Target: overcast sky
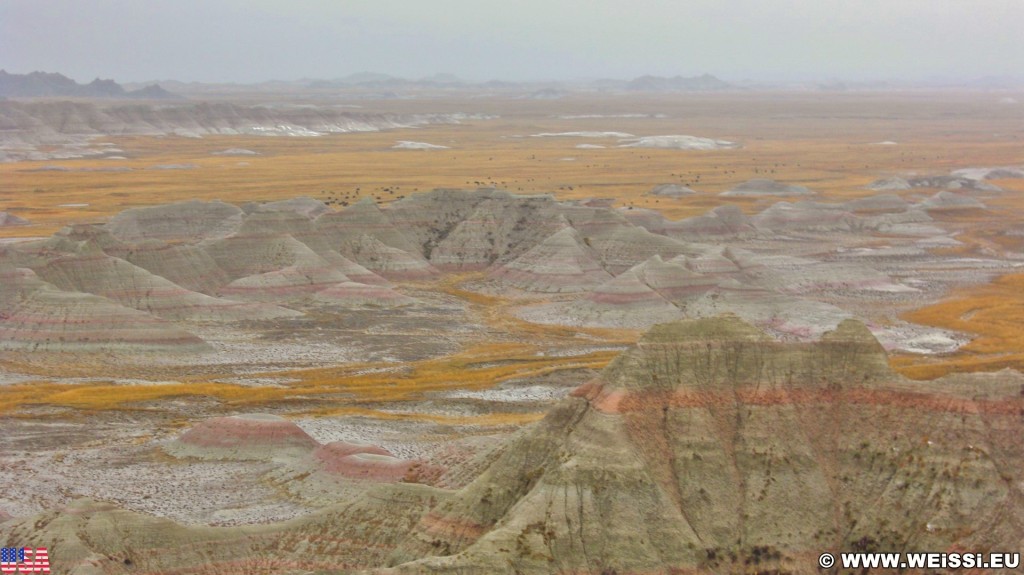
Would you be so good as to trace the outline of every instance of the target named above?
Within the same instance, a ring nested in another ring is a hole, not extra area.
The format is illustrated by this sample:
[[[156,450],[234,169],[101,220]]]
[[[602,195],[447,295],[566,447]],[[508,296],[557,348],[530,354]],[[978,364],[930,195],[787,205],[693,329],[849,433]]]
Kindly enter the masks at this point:
[[[728,80],[913,79],[1024,75],[1024,0],[271,0],[0,0],[0,67],[18,73],[40,70],[63,73],[83,82],[98,77],[127,81],[159,79],[252,82],[274,79],[336,78],[364,70],[413,78],[447,71],[468,80],[538,80],[712,73]]]

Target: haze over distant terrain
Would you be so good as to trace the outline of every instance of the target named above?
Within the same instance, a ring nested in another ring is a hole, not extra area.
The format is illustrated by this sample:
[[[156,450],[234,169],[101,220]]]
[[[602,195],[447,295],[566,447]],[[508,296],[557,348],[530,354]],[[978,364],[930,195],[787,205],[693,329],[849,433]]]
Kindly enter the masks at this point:
[[[866,0],[854,3],[837,0],[736,0],[732,2],[651,0],[523,1],[512,4],[446,0],[427,3],[309,0],[295,2],[224,0],[156,0],[137,7],[115,0],[87,2],[41,0],[0,4],[0,53],[9,72],[59,71],[85,83],[96,77],[138,82],[159,79],[214,82],[254,82],[272,79],[333,78],[368,70],[416,79],[445,71],[471,81],[603,78],[632,78],[643,75],[688,76],[709,72],[730,81],[900,80],[946,82],[983,79],[992,84],[1019,83],[1024,63],[1024,41],[1019,31],[1024,20],[1024,4],[1016,0],[959,1],[955,0]]]

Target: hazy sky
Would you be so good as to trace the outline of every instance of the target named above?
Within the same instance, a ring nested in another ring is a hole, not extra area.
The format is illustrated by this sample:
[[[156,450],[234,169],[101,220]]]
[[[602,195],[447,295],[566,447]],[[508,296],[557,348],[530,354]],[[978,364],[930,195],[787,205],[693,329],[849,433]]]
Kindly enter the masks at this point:
[[[1006,76],[1024,75],[1024,0],[300,0],[0,0],[0,67],[16,73],[38,70],[61,72],[83,82],[98,76],[126,81],[158,79],[252,82],[272,79],[335,78],[364,70],[415,78],[447,71],[469,80],[534,80],[712,73],[728,80],[862,79]]]

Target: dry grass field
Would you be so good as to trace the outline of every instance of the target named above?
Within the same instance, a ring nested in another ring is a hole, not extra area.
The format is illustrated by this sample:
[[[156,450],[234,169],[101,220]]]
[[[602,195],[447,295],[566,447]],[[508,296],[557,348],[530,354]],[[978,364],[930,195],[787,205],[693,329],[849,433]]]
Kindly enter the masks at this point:
[[[2,229],[2,236],[48,235],[66,223],[101,220],[126,208],[200,198],[240,203],[306,196],[347,202],[369,194],[385,203],[407,193],[442,187],[494,186],[522,193],[552,193],[561,198],[611,197],[620,205],[655,208],[674,219],[700,214],[724,201],[716,194],[750,178],[766,177],[809,186],[824,198],[839,200],[870,194],[863,186],[879,176],[909,172],[940,173],[966,166],[1021,162],[1021,133],[1006,130],[1016,122],[1015,107],[995,104],[996,96],[918,95],[737,95],[618,98],[595,96],[552,101],[508,100],[405,101],[368,103],[367,112],[468,112],[492,114],[499,118],[413,129],[304,138],[276,137],[107,137],[128,159],[93,159],[0,164],[0,206],[37,224],[32,227]],[[537,133],[612,131],[639,135],[684,134],[736,141],[743,147],[728,150],[692,151],[619,148],[617,138],[530,137]],[[645,196],[654,185],[676,182],[690,185],[700,193],[680,201]],[[399,139],[449,146],[451,150],[391,150]],[[245,148],[261,155],[244,157],[211,155],[227,148]],[[195,164],[199,168],[179,170],[150,169],[168,164]],[[664,115],[660,117],[565,117],[626,114]],[[756,200],[730,197],[728,201],[752,209]],[[34,171],[45,165],[82,171]],[[605,145],[605,149],[576,149],[577,144]],[[131,171],[83,171],[127,166]],[[877,145],[883,141],[896,141],[898,145]]]
[[[385,203],[407,194],[434,188],[492,186],[520,193],[550,193],[561,199],[612,197],[617,205],[653,208],[674,219],[697,215],[728,201],[754,212],[772,200],[718,197],[718,193],[750,178],[770,178],[811,187],[823,201],[839,201],[874,194],[864,186],[878,177],[911,173],[942,174],[961,167],[1018,164],[1024,161],[1018,107],[998,104],[996,94],[822,94],[804,93],[620,97],[599,95],[575,96],[555,101],[463,99],[362,102],[367,113],[456,112],[491,114],[497,118],[403,130],[299,138],[218,136],[201,138],[135,136],[102,138],[123,151],[124,159],[62,160],[0,164],[0,207],[36,224],[0,230],[0,237],[47,236],[68,223],[101,221],[126,208],[194,199],[219,199],[237,204],[309,196],[340,206],[366,195]],[[283,374],[299,382],[260,390],[199,380],[140,386],[38,384],[0,387],[0,411],[35,403],[90,409],[110,409],[183,394],[209,396],[228,403],[258,403],[299,397],[355,395],[335,410],[373,411],[360,404],[403,399],[426,391],[489,386],[510,378],[552,370],[603,366],[614,354],[602,352],[571,358],[539,358],[536,345],[482,342],[455,355],[412,365],[401,377],[356,374],[370,365]],[[1020,298],[1022,280],[1017,276],[906,315],[912,321],[976,333],[982,336],[952,358],[895,357],[893,365],[912,377],[933,377],[952,370],[991,369],[1006,365],[1020,366],[1024,353],[1024,303]],[[986,231],[1019,221],[1024,205],[1024,182],[995,182],[1012,192],[990,202],[996,211],[961,218],[966,256],[1002,240]],[[537,137],[533,134],[581,131],[621,131],[639,136],[685,134],[739,142],[737,149],[695,151],[619,148],[617,138]],[[536,326],[511,318],[499,301],[461,290],[455,281],[441,288],[476,305],[477,313],[496,329],[514,332],[531,341],[558,338],[570,345],[580,330]],[[683,199],[659,198],[646,194],[654,185],[681,182],[699,193]],[[451,149],[426,151],[390,149],[400,139],[447,146]],[[586,341],[623,343],[636,334],[605,332],[586,335]],[[258,156],[213,155],[230,147],[257,151]],[[192,169],[152,169],[168,164],[195,164]],[[499,359],[502,365],[477,369],[471,365]],[[70,171],[38,171],[42,166],[57,166]],[[598,144],[606,148],[575,148],[579,144]],[[131,171],[103,171],[116,166]],[[913,197],[921,191],[900,192]]]

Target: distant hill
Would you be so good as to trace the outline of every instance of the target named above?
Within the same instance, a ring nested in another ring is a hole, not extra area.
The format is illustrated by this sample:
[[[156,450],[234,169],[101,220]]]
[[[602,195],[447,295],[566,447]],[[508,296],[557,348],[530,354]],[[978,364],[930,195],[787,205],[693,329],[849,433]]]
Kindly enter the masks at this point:
[[[166,99],[183,99],[178,95],[170,92],[155,84],[136,90],[128,91],[113,80],[98,78],[87,84],[81,84],[59,73],[34,72],[27,74],[12,74],[0,69],[0,97],[69,97],[92,98]]]
[[[638,77],[627,83],[624,89],[635,91],[705,91],[724,90],[736,88],[732,85],[710,74],[704,74],[699,76],[687,77],[680,76],[666,77],[647,75]]]

